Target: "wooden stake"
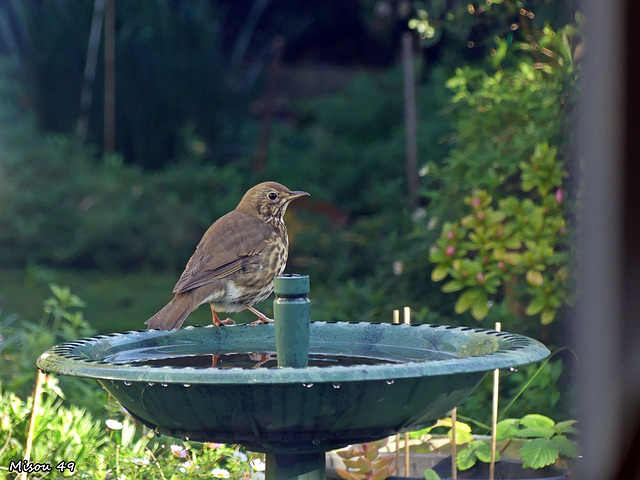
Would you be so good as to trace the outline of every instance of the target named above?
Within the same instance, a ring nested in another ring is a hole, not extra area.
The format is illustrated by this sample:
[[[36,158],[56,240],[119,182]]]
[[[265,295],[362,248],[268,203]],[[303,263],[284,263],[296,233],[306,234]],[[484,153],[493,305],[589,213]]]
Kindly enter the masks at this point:
[[[38,368],[36,377],[36,381],[33,393],[32,408],[30,420],[25,445],[24,459],[28,464],[30,457],[35,429],[37,415],[40,408],[41,398],[41,388],[44,377],[44,373]],[[27,472],[23,471],[20,476],[20,480],[27,480]]]
[[[496,444],[497,440],[496,435],[497,426],[498,408],[499,384],[499,369],[495,369],[494,372],[492,408],[491,437],[491,454],[489,474],[489,480],[493,480],[495,475]],[[501,323],[496,321],[495,330],[499,332],[501,331]]]
[[[407,431],[404,435],[404,444],[405,452],[404,456],[405,464],[405,477],[409,477],[410,452],[409,449],[409,435]],[[410,307],[404,307],[404,323],[408,325],[410,324],[410,318],[411,316],[410,311]]]
[[[105,30],[104,65],[105,69],[104,74],[104,152],[115,152],[115,0],[106,0],[104,12]]]
[[[395,442],[396,446],[395,451],[395,465],[399,472],[399,467],[400,445],[400,439],[401,437],[399,433],[395,435]],[[400,324],[400,311],[396,309],[393,312],[393,324]]]
[[[451,476],[452,480],[457,480],[457,448],[456,437],[457,407],[454,407],[451,413],[452,425],[451,432],[452,436],[451,451]]]
[[[416,105],[415,80],[413,62],[413,37],[411,33],[405,32],[402,36],[402,58],[404,77],[405,109],[406,139],[406,169],[408,193],[411,202],[411,206],[415,206],[417,198],[418,184],[417,157],[417,118]]]
[[[104,10],[104,0],[94,0],[94,9],[88,45],[80,103],[80,113],[76,129],[76,138],[83,142],[86,141],[88,128],[89,116],[89,111],[91,106],[98,54],[99,47],[102,28],[102,22]]]

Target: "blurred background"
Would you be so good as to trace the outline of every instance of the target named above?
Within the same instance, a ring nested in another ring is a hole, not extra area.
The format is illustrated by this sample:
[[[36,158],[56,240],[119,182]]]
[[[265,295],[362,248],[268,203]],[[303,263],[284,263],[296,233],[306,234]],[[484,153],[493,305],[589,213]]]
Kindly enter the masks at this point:
[[[286,272],[310,275],[314,320],[390,322],[394,308],[412,307],[412,322],[492,327],[500,320],[504,330],[534,336],[555,352],[550,362],[515,372],[505,379],[504,398],[519,397],[513,415],[536,411],[559,420],[576,416],[571,391],[575,359],[567,333],[574,304],[577,174],[573,123],[581,69],[583,16],[574,2],[557,0],[424,0],[353,0],[300,2],[296,0],[149,0],[144,2],[56,0],[5,0],[0,3],[0,306],[4,337],[23,334],[26,322],[47,326],[60,307],[84,312],[68,334],[138,329],[171,298],[171,289],[204,231],[217,218],[235,207],[245,190],[262,180],[274,180],[312,195],[295,203],[286,214],[292,247]],[[462,413],[488,421],[488,384],[461,407]],[[29,375],[4,372],[16,391],[30,389]],[[209,323],[211,314],[204,307],[190,316],[187,323]],[[46,339],[31,345],[38,354],[46,348]],[[270,299],[260,309],[270,314]],[[242,312],[237,321],[253,320]]]

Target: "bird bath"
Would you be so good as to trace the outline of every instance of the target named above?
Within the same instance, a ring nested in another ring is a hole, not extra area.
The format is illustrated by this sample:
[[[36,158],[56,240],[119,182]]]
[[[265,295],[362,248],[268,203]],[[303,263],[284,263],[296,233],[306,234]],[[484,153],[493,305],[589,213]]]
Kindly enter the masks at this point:
[[[520,366],[544,359],[550,352],[539,342],[519,335],[464,327],[331,322],[309,322],[308,277],[293,275],[276,278],[274,310],[275,324],[215,328],[211,325],[168,331],[136,331],[96,336],[54,346],[40,357],[36,365],[46,372],[94,378],[126,408],[132,416],[158,433],[195,441],[243,444],[248,450],[267,453],[266,480],[316,480],[325,479],[325,452],[350,444],[369,442],[403,431],[429,426],[470,395],[490,370]]]

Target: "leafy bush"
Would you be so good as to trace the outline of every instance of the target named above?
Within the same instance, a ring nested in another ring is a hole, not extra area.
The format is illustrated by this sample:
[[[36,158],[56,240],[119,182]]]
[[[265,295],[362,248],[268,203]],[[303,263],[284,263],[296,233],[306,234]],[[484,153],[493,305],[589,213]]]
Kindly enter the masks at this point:
[[[99,479],[114,478],[157,479],[177,478],[187,475],[191,478],[207,479],[212,477],[258,479],[263,478],[264,462],[261,455],[251,458],[237,446],[207,443],[201,444],[180,441],[164,437],[156,438],[154,434],[120,412],[105,420],[96,418],[84,409],[64,402],[55,377],[47,376],[42,389],[42,401],[37,414],[30,461],[34,463],[46,463],[51,466],[56,478],[76,476]],[[0,472],[9,468],[12,462],[21,462],[24,455],[33,397],[23,400],[11,391],[0,391]]]
[[[98,157],[93,150],[68,137],[56,136],[40,139],[36,136],[29,141],[11,143],[10,153],[0,158],[0,169],[7,180],[7,188],[0,189],[0,241],[4,247],[0,252],[0,264],[15,266],[36,263],[48,265],[102,268],[106,270],[125,270],[142,266],[173,267],[183,266],[204,231],[213,220],[235,206],[237,192],[244,189],[244,180],[231,167],[218,167],[195,160],[189,167],[172,167],[160,172],[145,175],[137,169],[123,165],[119,156]]]
[[[44,301],[44,315],[38,323],[21,319],[16,314],[0,316],[0,351],[3,367],[0,371],[0,383],[6,389],[24,398],[32,390],[36,374],[35,363],[40,354],[55,344],[89,336],[95,333],[83,316],[81,309],[85,304],[67,288],[51,284],[50,287],[53,295]],[[65,377],[62,383],[63,387],[77,398],[82,405],[92,409],[98,400],[105,401],[106,393],[95,389],[93,383],[85,379]]]
[[[572,88],[575,74],[572,59],[572,26],[555,33],[547,26],[531,41],[508,48],[504,40],[498,40],[497,55],[503,59],[508,55],[517,62],[515,67],[499,69],[492,75],[479,68],[462,67],[446,84],[455,91],[456,119],[455,143],[444,165],[429,164],[424,193],[429,200],[426,216],[442,225],[441,236],[430,252],[430,260],[436,264],[431,276],[434,281],[449,279],[442,287],[444,292],[460,292],[454,309],[458,314],[469,310],[478,321],[491,313],[492,320],[502,320],[512,330],[514,320],[525,315],[538,315],[543,324],[551,323],[558,309],[570,302],[571,220],[571,190],[564,180],[569,174],[567,141]],[[542,63],[536,61],[542,49],[549,61]],[[424,223],[417,228],[417,235],[428,233]]]
[[[565,462],[570,458],[575,458],[579,456],[579,450],[577,444],[570,438],[578,432],[574,426],[576,420],[570,420],[557,422],[546,416],[538,414],[529,414],[519,418],[508,418],[497,423],[496,432],[496,438],[499,450],[496,451],[496,461],[500,460],[500,452],[505,450],[512,441],[519,440],[518,452],[524,468],[542,468],[560,461]],[[491,459],[491,449],[490,440],[474,438],[471,427],[463,422],[456,422],[456,444],[466,446],[459,450],[456,459],[457,468],[462,471],[470,469],[478,461],[489,463]],[[446,418],[439,421],[432,429],[444,427],[448,430],[448,436],[452,438],[451,428],[452,422],[450,418]]]
[[[570,255],[566,234],[566,223],[563,216],[561,181],[566,174],[555,161],[556,151],[544,143],[537,147],[529,162],[520,162],[523,192],[536,190],[530,198],[521,199],[511,194],[499,202],[498,208],[494,210],[492,197],[484,190],[475,190],[464,200],[470,211],[459,223],[445,222],[442,236],[430,253],[430,259],[437,264],[432,273],[432,279],[436,281],[451,278],[441,289],[445,292],[463,291],[456,302],[455,311],[460,314],[469,309],[474,319],[481,320],[489,313],[489,298],[515,302],[514,297],[531,299],[523,312],[529,315],[539,315],[542,324],[549,324],[555,317],[557,309],[568,302],[569,292],[568,284]]]
[[[38,409],[32,443],[31,462],[49,464],[60,471],[60,477],[77,473],[92,478],[110,478],[115,473],[118,478],[167,478],[188,473],[190,478],[210,478],[214,470],[220,475],[230,475],[234,478],[259,478],[261,456],[253,457],[253,464],[239,447],[216,444],[200,444],[177,441],[168,448],[168,438],[159,438],[125,414],[121,407],[108,397],[95,381],[76,377],[44,375],[40,408]],[[7,316],[0,321],[0,351],[4,368],[0,372],[0,472],[23,459],[33,400],[30,394],[35,378],[35,361],[40,354],[54,344],[92,335],[93,331],[86,322],[80,310],[85,304],[67,288],[51,285],[52,296],[44,301],[45,314],[40,322],[18,321],[17,315]]]

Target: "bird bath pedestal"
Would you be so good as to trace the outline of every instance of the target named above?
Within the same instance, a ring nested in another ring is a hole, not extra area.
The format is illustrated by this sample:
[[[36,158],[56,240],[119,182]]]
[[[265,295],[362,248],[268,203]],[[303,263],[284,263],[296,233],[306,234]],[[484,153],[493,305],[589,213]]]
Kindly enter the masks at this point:
[[[351,444],[377,440],[398,432],[429,426],[471,394],[487,373],[497,368],[515,367],[545,359],[550,353],[540,342],[519,335],[464,327],[331,322],[310,322],[309,278],[293,275],[275,278],[274,323],[254,326],[188,327],[172,331],[137,331],[104,335],[58,345],[43,353],[36,365],[46,372],[95,378],[139,421],[160,433],[188,440],[243,444],[248,450],[267,453],[266,480],[325,480],[325,452]]]

